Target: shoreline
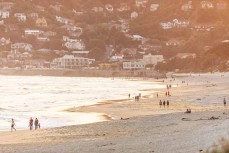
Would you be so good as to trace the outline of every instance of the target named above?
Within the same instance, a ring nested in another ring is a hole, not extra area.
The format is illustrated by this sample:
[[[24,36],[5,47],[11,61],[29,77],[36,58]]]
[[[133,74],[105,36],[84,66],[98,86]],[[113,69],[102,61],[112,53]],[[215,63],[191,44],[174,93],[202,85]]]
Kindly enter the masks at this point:
[[[226,97],[228,99],[229,84],[228,73],[225,78],[218,74],[209,74],[201,76],[197,76],[180,77],[171,82],[171,78],[165,80],[164,85],[172,84],[170,91],[172,96],[166,98],[165,93],[166,89],[153,89],[160,94],[157,99],[155,92],[147,91],[149,94],[138,102],[134,102],[134,99],[109,100],[93,105],[71,108],[63,111],[78,112],[93,112],[105,115],[104,117],[108,117],[109,121],[99,122],[89,124],[77,125],[43,129],[36,131],[0,132],[0,146],[1,144],[0,152],[9,153],[25,153],[32,152],[37,153],[41,152],[46,153],[57,153],[61,152],[72,153],[91,152],[92,150],[97,153],[107,152],[140,153],[150,152],[161,153],[182,152],[189,153],[205,151],[219,140],[224,137],[228,138],[229,110],[229,106],[223,106],[222,99]],[[160,99],[165,100],[169,99],[170,106],[160,107],[158,103]],[[184,113],[187,108],[191,108],[193,112],[189,114]],[[185,81],[185,83],[180,82]]]
[[[162,78],[166,76],[164,73],[159,73],[155,71],[143,70],[134,70],[136,71],[128,70],[102,70],[98,69],[92,70],[74,70],[68,69],[70,70],[54,69],[29,69],[25,70],[21,69],[0,69],[0,75],[13,76],[47,76],[66,77],[128,77],[146,77],[153,78],[151,77],[158,78]]]
[[[41,152],[46,153],[57,153],[61,152],[72,153],[89,152],[92,150],[97,153],[108,152],[122,152],[127,153],[135,151],[136,152],[152,152],[160,153],[183,152],[188,153],[199,152],[199,150],[206,151],[211,146],[227,134],[227,126],[229,122],[229,113],[228,109],[223,111],[211,111],[195,112],[190,114],[182,113],[178,113],[166,114],[158,116],[154,116],[150,115],[130,118],[122,120],[116,120],[96,123],[81,125],[68,126],[55,128],[43,129],[35,131],[0,132],[0,146],[1,144],[0,152],[9,153],[22,153],[33,152],[37,153]]]

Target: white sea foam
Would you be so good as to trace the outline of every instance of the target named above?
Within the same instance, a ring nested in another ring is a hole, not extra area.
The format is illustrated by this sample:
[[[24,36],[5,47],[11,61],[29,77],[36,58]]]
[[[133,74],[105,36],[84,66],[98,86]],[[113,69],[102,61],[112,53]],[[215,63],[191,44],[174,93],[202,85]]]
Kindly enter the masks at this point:
[[[0,130],[10,130],[11,118],[15,119],[17,129],[28,129],[28,122],[30,117],[37,117],[40,121],[42,127],[53,127],[89,123],[98,120],[96,114],[70,113],[62,111],[65,109],[81,106],[94,104],[106,100],[128,98],[129,92],[132,96],[140,94],[138,93],[146,94],[146,91],[140,91],[144,89],[161,88],[165,87],[163,85],[153,84],[137,81],[131,81],[119,79],[103,78],[91,78],[69,77],[53,77],[31,76],[0,76],[0,109],[1,107],[0,116]]]

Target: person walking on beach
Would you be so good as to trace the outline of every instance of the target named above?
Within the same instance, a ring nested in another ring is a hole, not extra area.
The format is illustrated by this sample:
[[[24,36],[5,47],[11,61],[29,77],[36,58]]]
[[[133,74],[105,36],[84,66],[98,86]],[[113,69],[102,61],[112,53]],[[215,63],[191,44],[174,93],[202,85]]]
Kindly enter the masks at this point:
[[[11,124],[11,133],[14,129],[16,132],[16,127],[15,129],[16,123],[15,125],[14,119],[12,119]]]
[[[35,130],[37,130],[39,126],[39,120],[36,118],[34,122],[35,128]]]
[[[168,93],[166,92],[165,94],[167,98]]]
[[[224,102],[224,106],[226,106],[226,99],[224,97],[223,104]]]
[[[159,103],[160,107],[161,109],[162,103],[161,99]]]
[[[167,107],[169,107],[169,100],[167,100]]]
[[[164,108],[166,103],[164,99],[163,104]]]
[[[130,93],[128,95],[130,100]]]
[[[158,91],[157,94],[157,99],[159,95],[158,96]]]
[[[33,128],[33,121],[32,116],[29,121],[29,126],[31,131]]]

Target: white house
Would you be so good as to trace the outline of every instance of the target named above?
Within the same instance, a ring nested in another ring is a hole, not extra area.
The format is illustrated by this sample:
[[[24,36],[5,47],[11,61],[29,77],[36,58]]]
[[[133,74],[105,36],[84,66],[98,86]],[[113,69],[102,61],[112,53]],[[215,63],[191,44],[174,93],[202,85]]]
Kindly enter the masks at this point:
[[[82,33],[83,31],[84,30],[80,27],[72,25],[65,25],[63,26],[62,27],[62,28],[67,30],[68,31],[77,31]]]
[[[190,22],[187,20],[181,20],[175,19],[172,21],[174,25],[174,27],[181,28],[185,28],[189,26]]]
[[[150,9],[151,12],[157,11],[160,5],[158,4],[151,4]]]
[[[180,45],[181,44],[179,40],[176,39],[172,39],[166,42],[166,46],[174,46],[175,47]]]
[[[138,17],[138,13],[135,11],[131,13],[131,19],[134,19]]]
[[[139,35],[132,35],[132,37],[131,38],[136,41],[142,41],[143,39],[143,37]]]
[[[127,61],[123,62],[123,69],[130,69],[128,70],[133,69],[144,69],[145,68],[145,64],[141,61]]]
[[[173,28],[173,23],[169,22],[165,22],[167,23],[161,23],[162,30],[163,29],[165,30]]]
[[[1,18],[5,19],[10,17],[10,12],[7,10],[3,10],[5,9],[1,10],[0,9],[0,14]]]
[[[24,22],[28,19],[27,18],[25,14],[26,13],[15,13],[14,16],[15,17],[19,20],[18,21]]]
[[[136,6],[139,7],[146,7],[146,5],[148,2],[148,0],[135,0]]]
[[[68,42],[64,43],[64,46],[69,49],[72,50],[84,50],[85,48],[85,44],[81,41],[80,40],[76,42]]]
[[[192,2],[193,1],[188,1],[188,3],[182,5],[181,10],[185,11],[189,11],[189,10],[193,9]]]
[[[207,24],[196,24],[198,25],[193,25],[195,26],[191,29],[201,32],[202,31],[211,31],[215,29],[217,27],[215,25]]]
[[[111,56],[110,61],[113,62],[122,61],[124,57],[124,56],[125,55],[116,53],[115,55]]]
[[[11,43],[10,38],[7,39],[3,37],[0,39],[0,46],[4,46],[10,44]]]
[[[206,1],[201,1],[201,8],[206,9],[210,9],[214,8],[214,4],[210,1],[204,0]]]
[[[52,63],[51,62],[51,67],[53,68],[70,69],[75,69],[85,67],[87,67],[94,62],[95,62],[95,59],[91,59],[82,57],[77,57],[73,55],[64,55],[63,57],[54,59]]]
[[[93,7],[92,10],[93,11],[97,13],[99,12],[103,12],[104,9],[101,7]]]
[[[69,19],[58,16],[56,16],[56,21],[57,21],[64,24],[68,24],[73,23],[73,21]]]
[[[145,65],[151,64],[155,65],[159,62],[165,61],[164,60],[163,55],[153,55],[149,54],[147,55],[143,55],[143,60],[142,60]]]
[[[27,29],[24,31],[25,35],[26,36],[31,35],[38,36],[43,33],[43,31],[35,29]]]
[[[161,25],[162,29],[167,30],[165,29],[178,28],[187,28],[190,24],[191,23],[187,20],[181,20],[175,19],[173,20],[171,21],[173,22],[167,22],[161,23]]]
[[[19,50],[28,51],[32,51],[32,45],[27,43],[14,43],[16,44],[11,44],[11,50]]]

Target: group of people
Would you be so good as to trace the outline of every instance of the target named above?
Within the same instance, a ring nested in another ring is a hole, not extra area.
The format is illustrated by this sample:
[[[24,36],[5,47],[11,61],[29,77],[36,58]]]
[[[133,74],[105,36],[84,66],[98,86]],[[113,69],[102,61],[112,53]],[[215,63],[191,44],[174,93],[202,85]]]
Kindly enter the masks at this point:
[[[31,117],[29,121],[29,126],[30,130],[33,130],[33,125],[35,128],[36,131],[39,127],[40,130],[40,123],[38,119],[36,117],[34,121],[32,117]],[[16,126],[14,119],[12,117],[11,124],[11,131],[16,131],[15,125]]]
[[[138,102],[139,101],[141,97],[141,93],[140,92],[138,96],[134,96],[135,102]],[[131,98],[130,92],[128,95],[129,99]]]
[[[161,99],[159,102],[160,108],[163,104],[164,108],[166,104],[168,108],[170,103],[169,100],[165,101],[164,99],[163,103]]]

